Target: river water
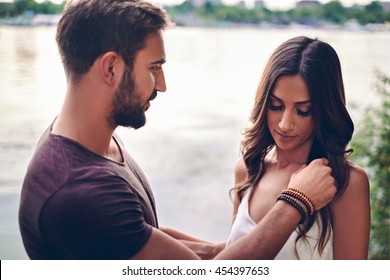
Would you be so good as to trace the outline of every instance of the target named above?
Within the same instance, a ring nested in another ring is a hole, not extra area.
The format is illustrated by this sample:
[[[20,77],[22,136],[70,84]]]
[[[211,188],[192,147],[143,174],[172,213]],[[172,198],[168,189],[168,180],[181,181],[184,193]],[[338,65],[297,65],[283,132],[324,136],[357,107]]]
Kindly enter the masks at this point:
[[[160,223],[210,241],[223,241],[229,234],[232,206],[228,193],[233,184],[233,168],[238,156],[242,128],[246,126],[256,87],[265,63],[272,51],[281,43],[291,37],[299,35],[317,37],[330,43],[338,52],[342,64],[348,107],[357,126],[367,106],[376,106],[379,100],[373,87],[375,81],[374,68],[390,74],[390,33],[380,32],[355,32],[336,30],[323,30],[299,28],[277,29],[264,29],[242,28],[232,29],[176,28],[165,32],[167,62],[164,66],[168,91],[157,96],[147,114],[147,125],[139,130],[119,129],[119,133],[128,149],[143,168],[150,181],[155,194]],[[28,163],[40,135],[60,110],[65,91],[65,80],[54,38],[56,27],[12,27],[0,26],[0,255],[0,259],[26,259],[18,228],[17,215],[21,186]]]

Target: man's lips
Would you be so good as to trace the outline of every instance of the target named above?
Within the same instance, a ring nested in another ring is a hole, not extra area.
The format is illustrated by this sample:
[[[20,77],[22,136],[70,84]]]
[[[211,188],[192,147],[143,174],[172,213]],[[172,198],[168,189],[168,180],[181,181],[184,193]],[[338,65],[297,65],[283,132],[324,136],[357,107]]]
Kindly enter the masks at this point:
[[[150,102],[156,98],[157,96],[157,91],[154,91],[148,101],[145,107],[145,111],[149,109],[150,105]]]
[[[154,91],[149,99],[149,101],[150,101],[154,100],[157,96],[157,92],[155,91]]]

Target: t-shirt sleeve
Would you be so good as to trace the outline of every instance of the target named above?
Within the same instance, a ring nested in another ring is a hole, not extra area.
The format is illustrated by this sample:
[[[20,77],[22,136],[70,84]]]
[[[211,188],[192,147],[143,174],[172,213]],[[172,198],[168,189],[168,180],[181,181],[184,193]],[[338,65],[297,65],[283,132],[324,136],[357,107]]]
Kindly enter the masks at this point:
[[[114,176],[110,178],[106,177],[105,180],[76,182],[64,186],[54,195],[50,199],[43,209],[40,220],[41,231],[48,242],[64,253],[69,259],[129,259],[139,251],[148,240],[152,232],[152,227],[145,222],[141,204],[137,193],[129,187],[127,183],[119,178]]]

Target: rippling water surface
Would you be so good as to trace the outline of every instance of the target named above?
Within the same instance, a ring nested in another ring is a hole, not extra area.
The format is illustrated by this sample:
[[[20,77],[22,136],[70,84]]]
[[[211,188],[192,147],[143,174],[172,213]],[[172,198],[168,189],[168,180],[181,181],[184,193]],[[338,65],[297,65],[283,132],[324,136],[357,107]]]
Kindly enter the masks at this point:
[[[229,233],[232,206],[227,193],[233,184],[233,168],[238,156],[240,133],[246,124],[257,84],[267,58],[280,43],[293,36],[304,35],[321,38],[334,46],[341,59],[346,90],[348,107],[357,125],[366,106],[379,104],[373,89],[374,77],[373,69],[379,69],[390,75],[390,53],[387,49],[390,44],[390,33],[378,33],[296,29],[263,30],[259,29],[217,29],[177,28],[166,32],[167,63],[164,67],[168,89],[166,93],[161,93],[153,102],[147,113],[147,126],[139,130],[118,129],[120,134],[128,149],[138,161],[149,178],[155,193],[160,223],[174,227],[201,238],[213,241],[223,241]],[[60,110],[66,84],[54,39],[55,27],[0,27],[0,259],[27,259],[22,245],[17,222],[17,212],[22,181],[30,158],[41,134]]]

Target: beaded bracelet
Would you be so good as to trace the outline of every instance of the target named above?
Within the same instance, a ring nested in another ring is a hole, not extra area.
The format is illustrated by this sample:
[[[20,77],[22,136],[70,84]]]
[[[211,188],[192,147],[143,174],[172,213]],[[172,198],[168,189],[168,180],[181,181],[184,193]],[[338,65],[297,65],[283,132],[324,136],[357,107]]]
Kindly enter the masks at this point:
[[[301,219],[299,223],[300,224],[304,223],[309,216],[308,210],[306,206],[303,202],[298,199],[297,199],[289,194],[283,193],[282,193],[277,197],[277,201],[280,200],[286,201],[287,202],[299,211],[301,215]]]
[[[314,212],[315,211],[314,206],[311,200],[304,194],[298,190],[292,188],[288,188],[284,190],[283,189],[282,193],[291,195],[292,196],[304,203],[309,212],[309,216],[311,216]]]

